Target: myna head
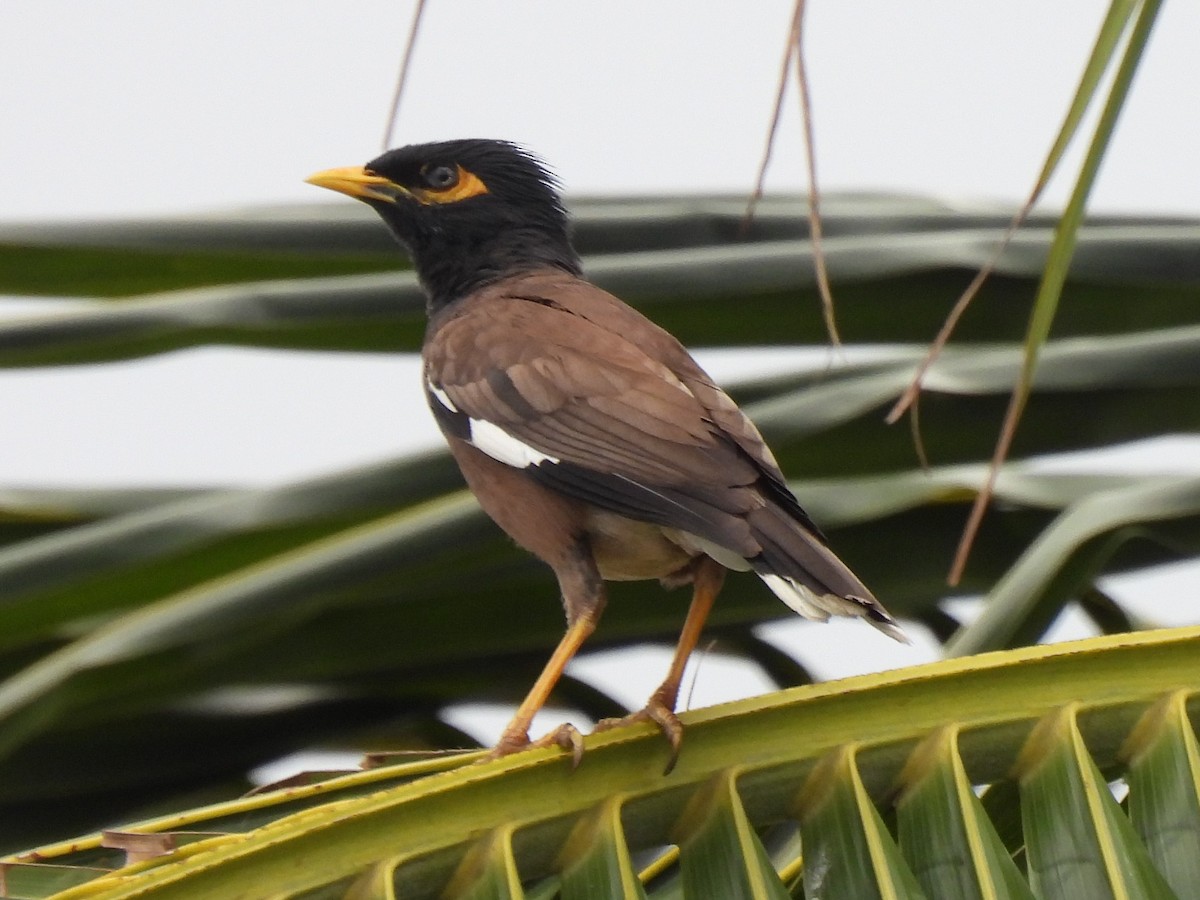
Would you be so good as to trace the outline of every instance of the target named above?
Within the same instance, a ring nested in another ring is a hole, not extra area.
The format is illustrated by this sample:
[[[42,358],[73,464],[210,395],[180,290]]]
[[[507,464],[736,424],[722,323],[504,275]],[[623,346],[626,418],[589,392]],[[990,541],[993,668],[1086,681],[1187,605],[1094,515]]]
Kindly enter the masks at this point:
[[[439,308],[485,284],[521,271],[550,267],[580,274],[580,262],[570,242],[568,218],[553,176],[537,158],[509,141],[473,139],[411,145],[390,151],[362,166],[332,169],[313,174],[308,182],[347,194],[372,206],[410,253],[433,308]]]

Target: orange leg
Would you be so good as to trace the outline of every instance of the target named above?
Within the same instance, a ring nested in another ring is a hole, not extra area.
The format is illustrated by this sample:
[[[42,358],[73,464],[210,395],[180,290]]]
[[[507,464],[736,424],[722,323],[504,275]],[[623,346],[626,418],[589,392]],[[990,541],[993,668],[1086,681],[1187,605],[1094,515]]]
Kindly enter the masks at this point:
[[[643,709],[624,718],[605,720],[599,723],[596,730],[601,731],[636,722],[651,721],[657,724],[670,743],[672,752],[664,774],[668,774],[675,766],[684,730],[675,713],[680,688],[686,665],[700,638],[703,627],[724,581],[726,568],[706,557],[702,557],[697,564],[693,580],[693,598],[666,677],[652,695]]]
[[[582,758],[582,740],[577,730],[569,724],[564,724],[537,741],[530,741],[528,730],[534,716],[545,704],[568,664],[596,627],[596,616],[584,615],[571,624],[533,686],[487,758],[495,759],[527,748],[556,745],[571,750],[576,767]]]

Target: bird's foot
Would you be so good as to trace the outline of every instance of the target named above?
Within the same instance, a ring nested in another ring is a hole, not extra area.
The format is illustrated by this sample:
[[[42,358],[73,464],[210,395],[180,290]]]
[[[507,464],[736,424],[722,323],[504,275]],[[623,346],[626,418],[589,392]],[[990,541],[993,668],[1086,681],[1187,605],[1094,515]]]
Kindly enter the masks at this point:
[[[673,703],[669,703],[656,692],[643,709],[621,718],[606,719],[599,722],[592,733],[605,731],[636,723],[649,722],[656,725],[670,744],[671,754],[663,773],[667,776],[673,769],[677,761],[683,736],[683,727],[673,709]]]
[[[582,735],[574,725],[564,723],[537,740],[530,740],[527,730],[510,727],[506,730],[493,748],[481,761],[488,761],[501,758],[524,750],[556,746],[568,751],[572,758],[572,769],[577,768],[582,761],[584,748]]]

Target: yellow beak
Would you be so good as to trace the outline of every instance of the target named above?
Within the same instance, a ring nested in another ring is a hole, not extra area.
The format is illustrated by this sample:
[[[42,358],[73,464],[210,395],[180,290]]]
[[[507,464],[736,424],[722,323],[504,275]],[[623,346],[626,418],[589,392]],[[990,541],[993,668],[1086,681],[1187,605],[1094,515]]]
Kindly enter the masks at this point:
[[[388,179],[371,173],[362,167],[352,166],[324,170],[307,177],[306,182],[364,200],[375,200],[393,203],[402,195],[409,195],[409,191]]]

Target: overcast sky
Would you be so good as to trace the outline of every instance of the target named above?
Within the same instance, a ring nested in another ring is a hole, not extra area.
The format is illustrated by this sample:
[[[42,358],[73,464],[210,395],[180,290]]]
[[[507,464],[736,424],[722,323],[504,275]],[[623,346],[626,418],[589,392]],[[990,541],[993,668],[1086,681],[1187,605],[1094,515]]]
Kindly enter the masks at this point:
[[[314,169],[360,162],[376,156],[413,4],[397,0],[91,0],[7,0],[0,38],[0,104],[7,127],[0,149],[0,216],[50,218],[211,209],[252,203],[315,199],[318,191],[302,181]],[[397,135],[399,143],[463,136],[503,137],[526,143],[555,165],[570,191],[745,189],[752,181],[773,96],[791,0],[740,2],[625,0],[592,3],[519,0],[430,0]],[[811,0],[807,42],[822,176],[828,188],[883,188],[976,198],[1015,199],[1025,194],[1065,107],[1108,0]],[[1172,0],[1165,7],[1096,194],[1097,207],[1200,212],[1200,180],[1193,176],[1200,149],[1200,68],[1195,55],[1200,3]],[[796,186],[802,171],[795,104],[791,103],[772,183]]]
[[[0,36],[0,105],[6,126],[0,145],[0,219],[59,219],[189,213],[281,202],[349,202],[302,183],[313,170],[365,162],[377,154],[413,4],[394,0],[91,0],[8,0]],[[470,136],[508,138],[525,144],[551,162],[570,193],[747,190],[753,181],[774,94],[791,0],[567,3],[556,0],[430,0],[395,143]],[[391,455],[438,439],[417,395],[414,362],[394,356],[278,353],[208,348],[122,364],[0,373],[0,486],[281,481]],[[1055,132],[1107,4],[1104,0],[811,0],[807,44],[822,181],[826,190],[889,189],[957,199],[1015,201],[1025,195]],[[1199,214],[1200,2],[1167,1],[1093,198],[1096,209]],[[770,185],[797,190],[804,172],[794,95],[787,109]],[[745,370],[748,362],[705,355],[719,378]],[[1059,177],[1048,197],[1061,205],[1070,181]]]

